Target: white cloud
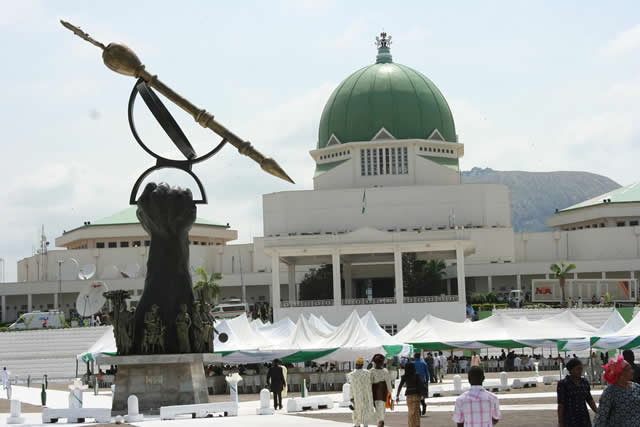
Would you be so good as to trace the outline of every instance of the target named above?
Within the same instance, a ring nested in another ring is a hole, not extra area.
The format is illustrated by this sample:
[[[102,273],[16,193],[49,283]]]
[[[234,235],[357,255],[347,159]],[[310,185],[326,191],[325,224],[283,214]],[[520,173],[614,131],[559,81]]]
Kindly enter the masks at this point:
[[[602,51],[603,54],[609,56],[616,56],[625,54],[640,48],[640,23],[631,28],[622,32],[618,33],[614,39],[610,40],[603,46]]]

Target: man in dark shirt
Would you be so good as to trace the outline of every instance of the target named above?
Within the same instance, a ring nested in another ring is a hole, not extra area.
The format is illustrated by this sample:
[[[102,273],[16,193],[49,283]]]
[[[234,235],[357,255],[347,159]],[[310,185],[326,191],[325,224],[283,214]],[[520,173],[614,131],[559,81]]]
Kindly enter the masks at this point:
[[[559,427],[591,427],[591,420],[586,405],[588,404],[595,413],[597,410],[597,406],[590,392],[590,385],[588,381],[582,378],[583,368],[582,362],[575,357],[567,362],[566,367],[569,373],[563,380],[559,381],[557,386],[558,420]]]
[[[283,408],[282,403],[282,392],[286,384],[286,380],[281,366],[281,361],[277,358],[269,369],[266,377],[267,385],[273,394],[274,398],[274,406],[276,410]]]
[[[429,379],[430,375],[429,374],[429,369],[427,365],[424,360],[422,360],[420,353],[414,353],[414,364],[416,372],[421,378],[428,387]],[[421,396],[421,401],[420,399],[421,407],[421,411],[422,415],[426,415],[426,405],[425,396]],[[400,387],[398,391],[399,394]]]
[[[431,384],[432,383],[436,383],[437,381],[435,377],[434,363],[434,359],[432,354],[430,351],[428,354],[427,352],[426,362],[428,369],[429,376]]]
[[[635,358],[634,354],[632,350],[624,350],[623,353],[623,357],[625,361],[626,361],[632,366],[633,370],[633,376],[632,381],[636,383],[640,384],[640,366],[639,366],[634,363],[635,359]]]

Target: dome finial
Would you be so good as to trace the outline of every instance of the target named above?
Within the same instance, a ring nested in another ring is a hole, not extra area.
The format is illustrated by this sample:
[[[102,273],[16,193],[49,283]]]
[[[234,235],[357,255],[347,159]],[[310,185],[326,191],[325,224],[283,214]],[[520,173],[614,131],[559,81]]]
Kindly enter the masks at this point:
[[[392,37],[383,30],[380,35],[380,37],[376,36],[376,40],[375,44],[378,49],[378,53],[376,57],[376,63],[388,63],[392,62],[392,57],[390,51],[390,46],[392,43]]]

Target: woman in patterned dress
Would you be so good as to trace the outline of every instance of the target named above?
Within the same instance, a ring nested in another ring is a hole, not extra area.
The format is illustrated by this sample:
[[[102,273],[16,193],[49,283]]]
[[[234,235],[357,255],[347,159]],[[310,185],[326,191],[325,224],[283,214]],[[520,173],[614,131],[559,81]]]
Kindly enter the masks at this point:
[[[610,359],[609,363],[603,367],[605,371],[604,377],[609,385],[604,391],[600,398],[598,411],[594,421],[594,427],[635,427],[640,426],[640,385],[632,382],[633,374],[632,366],[620,356],[616,359]]]
[[[569,374],[562,380],[558,382],[557,389],[558,417],[558,427],[591,427],[591,421],[587,406],[588,404],[594,412],[597,412],[597,408],[590,391],[590,384],[586,379],[582,378],[583,370],[583,364],[579,359],[573,357],[566,365]]]

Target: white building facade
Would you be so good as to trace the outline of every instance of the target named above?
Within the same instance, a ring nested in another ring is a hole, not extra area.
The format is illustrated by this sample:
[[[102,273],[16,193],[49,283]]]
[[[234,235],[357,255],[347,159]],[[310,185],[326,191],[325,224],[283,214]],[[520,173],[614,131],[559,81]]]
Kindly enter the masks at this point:
[[[263,194],[264,236],[248,244],[230,244],[238,235],[227,226],[198,219],[190,233],[191,266],[223,273],[221,298],[243,298],[247,303],[268,302],[273,306],[275,320],[310,313],[321,315],[334,324],[344,320],[355,308],[362,314],[371,309],[380,323],[392,331],[428,313],[450,320],[464,320],[467,297],[473,293],[505,293],[516,288],[530,293],[532,280],[549,278],[549,264],[564,261],[576,263],[575,279],[628,279],[640,276],[640,192],[634,185],[559,212],[549,219],[550,232],[514,233],[511,221],[511,194],[507,186],[494,184],[461,184],[459,160],[464,154],[448,104],[439,89],[421,73],[392,61],[388,38],[380,38],[376,63],[358,70],[341,83],[328,100],[320,119],[318,141],[310,153],[316,164],[313,190]],[[94,279],[106,282],[110,289],[129,289],[135,297],[142,293],[149,242],[132,208],[65,233],[55,241],[63,249],[46,251],[18,262],[18,282],[0,284],[2,321],[14,320],[19,313],[35,310],[72,309],[79,291]],[[417,259],[446,261],[446,291],[406,296],[402,254],[414,254]],[[299,285],[310,270],[321,265],[331,265],[331,298],[304,300]],[[96,270],[92,278],[80,281],[78,273]]]

